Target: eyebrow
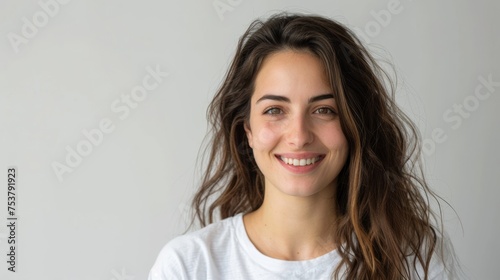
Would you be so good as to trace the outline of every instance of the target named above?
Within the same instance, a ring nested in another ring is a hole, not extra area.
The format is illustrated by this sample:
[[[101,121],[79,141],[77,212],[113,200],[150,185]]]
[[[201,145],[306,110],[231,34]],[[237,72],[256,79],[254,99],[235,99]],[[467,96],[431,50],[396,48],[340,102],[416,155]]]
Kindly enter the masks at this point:
[[[289,103],[291,102],[289,98],[284,96],[276,95],[268,94],[270,95],[265,95],[263,96],[255,102],[258,103],[264,100],[271,100],[285,102]],[[309,98],[308,103],[312,103],[326,99],[334,98],[334,95],[331,93],[326,93],[328,94],[324,94],[316,96]]]

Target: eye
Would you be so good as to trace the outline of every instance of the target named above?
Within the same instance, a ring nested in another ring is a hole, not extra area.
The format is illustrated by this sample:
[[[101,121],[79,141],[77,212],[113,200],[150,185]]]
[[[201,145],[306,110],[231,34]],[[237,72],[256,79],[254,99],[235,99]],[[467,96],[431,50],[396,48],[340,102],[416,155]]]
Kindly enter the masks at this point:
[[[328,115],[332,115],[336,113],[334,110],[328,107],[321,107],[317,109],[313,112],[317,114]]]
[[[271,107],[273,108],[270,108],[264,111],[264,114],[273,115],[278,115],[283,113],[283,111],[281,109],[276,107]]]

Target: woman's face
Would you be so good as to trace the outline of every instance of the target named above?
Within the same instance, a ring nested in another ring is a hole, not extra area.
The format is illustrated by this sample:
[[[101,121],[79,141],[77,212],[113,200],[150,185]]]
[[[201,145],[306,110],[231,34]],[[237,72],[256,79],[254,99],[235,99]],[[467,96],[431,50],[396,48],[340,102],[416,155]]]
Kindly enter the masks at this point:
[[[286,50],[269,55],[264,61],[257,75],[255,83],[255,89],[251,99],[251,106],[249,122],[244,127],[257,164],[259,168],[265,177],[266,188],[273,188],[287,195],[306,197],[323,193],[333,193],[337,177],[346,161],[348,153],[348,144],[342,131],[333,92],[329,85],[324,68],[320,60],[310,53],[297,51]]]

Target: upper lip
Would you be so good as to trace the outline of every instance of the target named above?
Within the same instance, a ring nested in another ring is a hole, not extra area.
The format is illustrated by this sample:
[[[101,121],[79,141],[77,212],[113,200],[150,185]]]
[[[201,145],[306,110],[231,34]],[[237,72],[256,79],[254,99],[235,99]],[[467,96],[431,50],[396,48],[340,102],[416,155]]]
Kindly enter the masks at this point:
[[[325,154],[320,153],[304,152],[300,153],[279,153],[275,154],[276,156],[281,157],[289,158],[294,159],[305,159],[314,158],[319,156],[323,156]]]

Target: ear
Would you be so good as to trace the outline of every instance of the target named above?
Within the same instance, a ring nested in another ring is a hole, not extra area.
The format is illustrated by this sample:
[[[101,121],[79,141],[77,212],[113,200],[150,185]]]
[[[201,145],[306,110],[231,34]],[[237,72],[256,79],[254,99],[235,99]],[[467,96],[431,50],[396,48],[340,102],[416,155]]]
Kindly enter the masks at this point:
[[[253,137],[252,132],[250,128],[249,123],[250,122],[246,121],[244,123],[244,130],[245,130],[248,141],[249,146],[252,148],[253,148]]]

